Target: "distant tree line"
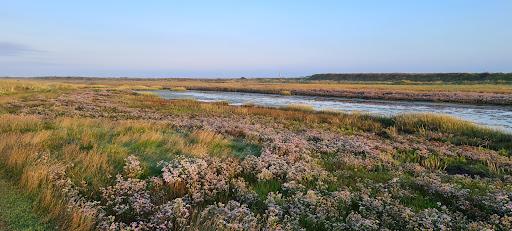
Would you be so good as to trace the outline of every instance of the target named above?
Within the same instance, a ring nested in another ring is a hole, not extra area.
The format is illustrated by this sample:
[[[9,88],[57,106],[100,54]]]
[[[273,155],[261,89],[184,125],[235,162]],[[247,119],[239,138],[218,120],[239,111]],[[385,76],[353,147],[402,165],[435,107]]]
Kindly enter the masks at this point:
[[[306,78],[308,80],[320,80],[343,81],[364,81],[387,82],[405,82],[409,81],[414,82],[494,82],[512,83],[512,73],[352,73],[344,74],[328,73],[326,74],[316,74]]]

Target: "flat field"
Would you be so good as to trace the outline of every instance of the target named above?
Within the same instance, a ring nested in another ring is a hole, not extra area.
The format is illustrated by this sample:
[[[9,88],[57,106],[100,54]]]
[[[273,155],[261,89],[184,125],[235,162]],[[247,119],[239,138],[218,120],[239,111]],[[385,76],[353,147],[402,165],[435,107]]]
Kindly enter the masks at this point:
[[[133,90],[170,88],[245,91],[287,94],[327,94],[336,96],[342,92],[381,92],[389,92],[421,98],[427,94],[432,97],[423,100],[434,100],[491,104],[511,104],[512,86],[504,84],[402,84],[376,83],[292,82],[284,80],[173,80],[69,79],[0,79],[0,183],[20,192],[13,195],[0,197],[1,208],[14,209],[3,204],[33,205],[15,212],[27,221],[20,224],[0,211],[0,228],[23,229],[90,230],[393,230],[512,230],[512,135],[479,126],[450,117],[430,114],[416,114],[382,117],[369,115],[311,111],[301,107],[271,108],[248,106],[237,107],[221,103],[203,103],[191,100],[165,100],[151,94],[139,93]]]
[[[77,83],[126,88],[155,89],[163,89],[182,88],[194,90],[233,91],[294,95],[327,96],[370,99],[401,100],[432,101],[479,104],[512,105],[512,86],[511,82],[491,83],[483,81],[461,82],[441,82],[383,81],[378,82],[374,81],[346,82],[323,80],[322,81],[302,79],[214,79],[205,80],[185,79],[146,79],[142,80],[132,79],[125,79],[121,81],[113,79],[99,79],[83,78],[79,80],[70,78],[71,83]]]

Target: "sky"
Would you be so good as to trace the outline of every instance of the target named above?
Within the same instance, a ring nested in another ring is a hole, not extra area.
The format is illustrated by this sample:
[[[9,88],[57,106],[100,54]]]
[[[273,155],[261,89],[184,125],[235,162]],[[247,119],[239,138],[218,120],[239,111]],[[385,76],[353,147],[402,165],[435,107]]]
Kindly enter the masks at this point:
[[[512,72],[512,0],[340,0],[255,0],[251,1],[229,0],[204,1],[194,0],[168,0],[164,1],[116,0],[37,1],[17,0],[0,2],[0,76],[82,76],[127,77],[288,77],[306,76],[316,73],[422,72]]]

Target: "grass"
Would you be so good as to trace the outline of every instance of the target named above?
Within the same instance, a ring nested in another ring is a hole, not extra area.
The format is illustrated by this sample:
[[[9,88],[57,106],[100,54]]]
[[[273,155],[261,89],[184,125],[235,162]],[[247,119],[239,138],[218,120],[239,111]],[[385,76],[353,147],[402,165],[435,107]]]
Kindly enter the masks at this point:
[[[134,92],[139,95],[150,96],[156,96],[158,95],[154,92],[148,91],[136,91],[138,92]]]
[[[341,185],[349,186],[354,186],[357,182],[361,181],[368,180],[374,183],[385,183],[389,181],[393,178],[393,174],[388,171],[371,171],[364,169],[356,169],[348,167],[342,170],[338,170],[338,174],[342,175],[341,180]]]
[[[266,180],[264,181],[257,181],[253,187],[256,193],[257,193],[261,200],[265,200],[270,192],[278,192],[280,191],[282,186],[280,182],[276,180]]]
[[[354,130],[375,131],[381,130],[385,126],[389,126],[393,122],[388,118],[363,114],[350,114],[334,112],[315,112],[314,114],[309,106],[303,107],[299,106],[295,108],[283,110],[283,109],[260,107],[246,105],[242,107],[236,107],[224,104],[218,104],[204,103],[192,100],[172,100],[174,101],[165,100],[155,96],[130,96],[125,97],[124,101],[129,102],[129,107],[158,110],[163,113],[167,113],[181,115],[204,116],[240,116],[263,117],[269,117],[284,123],[288,126],[313,127],[322,126],[323,128],[328,127],[332,129],[348,131]]]
[[[242,139],[236,139],[231,142],[230,147],[233,152],[233,154],[239,158],[244,158],[250,155],[259,156],[261,152],[261,146],[257,144],[252,143],[248,143],[248,142]]]
[[[478,82],[474,83],[458,82],[449,84],[442,82],[431,82],[427,83],[417,82],[377,82],[373,81],[355,82],[317,81],[306,81],[294,79],[262,79],[240,80],[233,79],[229,80],[204,80],[182,79],[125,79],[121,80],[117,79],[81,78],[60,78],[50,79],[32,79],[31,82],[37,85],[45,85],[57,83],[61,85],[71,86],[86,86],[94,88],[114,88],[122,90],[130,89],[135,90],[162,89],[174,89],[179,91],[186,90],[210,90],[267,93],[287,95],[293,92],[294,95],[317,95],[330,96],[361,97],[380,99],[385,99],[390,92],[394,95],[404,95],[394,99],[410,100],[412,95],[424,93],[475,93],[508,94],[512,94],[512,84],[498,82],[494,83]],[[497,99],[488,100],[480,97],[467,99],[461,97],[457,95],[449,95],[454,98],[441,98],[437,100],[466,103],[475,103],[484,104],[488,103],[499,104],[504,104]],[[418,98],[418,99],[430,101],[435,100],[427,98]],[[1,80],[15,82],[10,85],[16,85],[16,80]],[[11,89],[8,85],[5,89]]]
[[[378,73],[344,74],[337,74],[333,73],[331,74],[316,74],[306,79],[309,80],[322,80],[345,81],[361,81],[374,82],[378,81],[383,82],[416,83],[432,83],[432,82],[448,84],[455,83],[480,83],[484,82],[493,83],[512,83],[512,73],[420,73]]]
[[[400,198],[401,203],[408,207],[412,208],[416,211],[420,211],[426,209],[433,208],[437,208],[439,207],[435,198],[433,198],[429,195],[421,191],[419,191],[414,194],[406,196]]]
[[[279,93],[282,95],[287,96],[291,96],[292,94],[292,92],[288,90],[284,90]]]
[[[69,84],[54,82],[35,81],[19,80],[10,80],[0,79],[1,82],[0,87],[0,96],[7,96],[17,94],[24,94],[33,92],[37,92],[41,93],[48,92],[63,90],[76,89],[84,86],[83,85],[77,84]]]
[[[261,80],[215,80],[167,79],[159,80],[132,80],[121,82],[123,86],[131,86],[135,89],[139,86],[150,86],[156,88],[165,88],[170,89],[174,87],[183,87],[189,90],[196,89],[221,90],[228,91],[249,91],[280,94],[283,91],[295,92],[299,90],[316,90],[320,91],[329,90],[338,90],[342,89],[349,90],[388,90],[392,91],[425,92],[439,91],[444,92],[471,92],[494,93],[512,93],[512,85],[508,84],[488,84],[484,83],[474,84],[463,84],[465,83],[455,84],[434,83],[426,84],[404,84],[373,82],[335,82],[327,81],[305,82],[274,80],[263,81]],[[89,80],[69,80],[68,82],[73,83],[103,85],[113,87],[119,86],[121,81],[106,79],[93,81]]]
[[[399,163],[414,163],[433,171],[440,170],[445,171],[449,174],[464,174],[472,176],[487,177],[497,176],[510,171],[509,169],[505,168],[497,167],[490,162],[473,160],[468,159],[462,156],[452,157],[454,156],[444,156],[437,154],[431,154],[427,156],[421,155],[418,150],[407,150],[405,151],[399,151],[393,156]]]
[[[433,114],[427,114],[410,114],[400,115],[393,117],[394,126],[401,132],[422,134],[427,136],[440,133],[452,134],[454,136],[443,137],[438,139],[458,144],[463,144],[486,147],[496,150],[500,150],[502,149],[509,150],[508,155],[511,154],[510,150],[512,150],[512,134],[506,133],[489,128],[480,126],[467,121],[461,120],[450,116]]]
[[[296,126],[309,128],[320,126],[347,132],[358,131],[369,131],[377,133],[385,133],[389,136],[396,132],[419,135],[446,142],[484,147],[499,151],[508,156],[512,153],[512,134],[477,125],[471,122],[444,115],[426,113],[420,114],[404,114],[391,117],[385,117],[354,113],[350,114],[337,112],[323,111],[312,113],[312,107],[307,105],[289,105],[282,110],[278,109],[252,106],[236,107],[220,104],[210,104],[187,100],[167,101],[154,96],[149,96],[142,100],[127,99],[135,103],[131,106],[139,108],[155,108],[168,113],[225,116],[231,115],[256,116],[265,116],[280,120],[291,127]]]
[[[489,168],[489,166],[483,163],[474,161],[470,161],[462,159],[462,160],[451,161],[446,165],[445,169],[448,173],[453,174],[467,174],[473,176],[486,177],[490,177],[501,172],[502,170],[493,169]]]
[[[394,117],[395,125],[398,129],[408,132],[421,132],[434,131],[455,133],[457,134],[469,136],[478,136],[495,135],[500,133],[492,129],[479,126],[467,121],[461,120],[451,116],[435,114],[423,113],[425,114],[407,114],[399,115]]]
[[[491,191],[491,188],[487,182],[479,180],[473,179],[457,179],[456,181],[455,179],[455,184],[459,185],[461,187],[469,190],[470,191],[470,195],[475,196],[484,195],[490,191]]]
[[[314,109],[311,105],[303,104],[291,104],[286,106],[283,108],[289,110],[304,111],[314,111]]]
[[[232,156],[259,155],[259,148],[255,145],[237,140],[231,140],[211,131],[200,130],[190,133],[184,133],[170,129],[166,123],[127,120],[114,122],[97,119],[62,118],[55,120],[46,120],[32,116],[0,115],[0,162],[5,163],[6,167],[21,184],[25,188],[37,199],[39,205],[46,208],[50,208],[49,218],[62,221],[70,218],[66,207],[60,204],[52,186],[47,181],[50,173],[62,166],[69,166],[68,174],[76,185],[87,185],[83,194],[90,198],[99,198],[99,189],[113,183],[113,176],[121,172],[125,157],[131,155],[138,156],[147,170],[142,177],[147,178],[161,173],[161,168],[156,164],[160,161],[173,159],[176,155],[201,156],[209,155],[218,156]],[[47,158],[41,163],[40,158]],[[82,226],[87,224],[76,224]]]
[[[184,87],[173,87],[169,90],[174,91],[185,91],[188,90]]]
[[[34,202],[33,198],[29,197],[16,186],[4,179],[5,175],[3,172],[0,172],[0,230],[36,230],[40,231],[47,230],[56,230],[53,226],[49,224],[35,212]]]
[[[437,208],[439,207],[438,203],[444,199],[435,194],[430,194],[421,188],[417,186],[412,178],[408,175],[404,175],[401,179],[400,184],[401,182],[402,186],[409,189],[409,195],[400,198],[400,202],[406,206],[412,208],[416,211],[420,211],[424,209],[433,208]]]
[[[310,158],[315,159],[327,173],[326,192],[346,189],[354,192],[368,188],[372,196],[380,195],[375,187],[389,184],[395,178],[405,179],[410,176],[412,182],[399,186],[410,193],[397,201],[415,211],[438,207],[438,202],[451,206],[449,199],[414,187],[414,178],[397,169],[408,164],[424,168],[431,174],[445,172],[449,182],[469,190],[471,196],[485,195],[493,188],[509,188],[489,180],[508,175],[507,165],[496,165],[508,161],[512,152],[512,135],[447,116],[430,114],[411,114],[388,117],[312,110],[311,106],[293,105],[283,108],[270,108],[251,106],[236,107],[221,103],[204,103],[191,100],[164,100],[153,94],[133,93],[133,89],[163,88],[196,81],[125,81],[115,84],[108,80],[88,81],[10,81],[0,82],[1,94],[9,100],[0,99],[0,164],[10,175],[5,181],[0,181],[0,201],[8,201],[0,204],[0,226],[23,230],[27,227],[46,228],[43,221],[50,220],[74,230],[88,230],[93,228],[94,220],[78,211],[68,210],[58,189],[50,180],[53,173],[66,170],[66,176],[76,185],[80,186],[80,194],[87,199],[96,200],[100,198],[101,188],[113,185],[116,175],[122,172],[125,159],[131,155],[138,156],[144,170],[139,179],[149,179],[162,173],[158,162],[172,160],[179,156],[201,158],[212,156],[223,160],[227,157],[241,160],[249,156],[260,156],[273,134],[255,134],[251,127],[245,130],[219,123],[217,131],[203,124],[224,121],[249,121],[244,126],[277,126],[287,136],[293,134],[300,138],[318,133],[332,135],[332,142],[348,140],[352,142],[337,144],[341,151],[311,150]],[[432,151],[426,156],[412,148],[395,151],[408,142],[414,142],[421,145],[438,144],[451,144],[459,150],[469,147],[476,148],[479,155],[485,155],[495,150],[501,162],[490,159],[450,155]],[[265,212],[265,200],[270,192],[288,193],[282,178],[259,181],[251,174],[241,176],[258,196],[254,210],[260,215]],[[354,151],[351,161],[343,159],[344,151],[369,144],[354,139],[381,139],[383,146],[389,145],[393,151],[371,154],[377,148],[367,147],[370,151]],[[305,217],[300,222],[308,231],[328,227]],[[72,92],[79,97],[109,95],[103,98],[80,98],[83,104],[80,110],[73,109]],[[306,190],[313,190],[320,186],[316,177],[302,183]],[[192,127],[182,126],[175,122],[186,119],[200,121]],[[46,216],[40,217],[30,209],[38,206]],[[289,84],[293,83],[257,82],[258,84]],[[86,110],[92,105],[97,107],[93,114]],[[227,192],[221,202],[228,202],[230,196]],[[380,161],[379,166],[365,163]],[[465,173],[464,180],[454,177]],[[166,117],[179,118],[173,122]],[[300,87],[311,87],[304,82]],[[269,87],[269,91],[281,89]],[[257,84],[248,80],[248,84]]]

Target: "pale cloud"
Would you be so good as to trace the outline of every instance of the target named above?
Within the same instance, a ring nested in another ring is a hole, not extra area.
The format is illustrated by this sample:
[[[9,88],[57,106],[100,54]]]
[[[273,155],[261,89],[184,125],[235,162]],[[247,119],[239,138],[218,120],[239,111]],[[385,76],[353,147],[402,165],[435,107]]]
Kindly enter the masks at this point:
[[[23,44],[10,42],[0,41],[0,56],[18,56],[39,52],[41,51],[28,46]]]

